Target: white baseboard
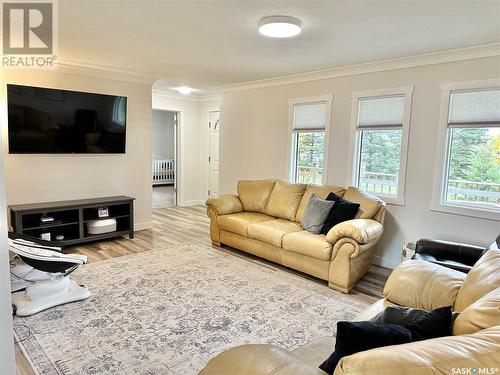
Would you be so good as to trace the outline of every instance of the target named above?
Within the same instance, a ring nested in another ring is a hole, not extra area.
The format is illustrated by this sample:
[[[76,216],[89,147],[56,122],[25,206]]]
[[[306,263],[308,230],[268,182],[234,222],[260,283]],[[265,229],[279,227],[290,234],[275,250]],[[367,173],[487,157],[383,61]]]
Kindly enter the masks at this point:
[[[143,230],[150,229],[153,227],[153,223],[151,222],[145,222],[141,223],[135,223],[134,226],[134,231],[139,231]]]
[[[184,207],[189,206],[200,205],[204,205],[205,203],[205,201],[203,200],[190,200],[188,201],[183,201],[179,203],[179,206]]]
[[[375,255],[373,261],[374,264],[380,266],[391,269],[393,269],[400,263],[400,259],[395,259],[387,258]]]

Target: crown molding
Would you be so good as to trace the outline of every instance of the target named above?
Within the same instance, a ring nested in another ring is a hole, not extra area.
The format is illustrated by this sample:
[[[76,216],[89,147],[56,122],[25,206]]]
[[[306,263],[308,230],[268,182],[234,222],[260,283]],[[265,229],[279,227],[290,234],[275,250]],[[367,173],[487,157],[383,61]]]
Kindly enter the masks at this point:
[[[152,85],[157,79],[155,76],[136,71],[124,69],[108,66],[85,62],[81,62],[65,59],[59,59],[57,63],[57,70],[65,73],[82,75],[100,78],[110,79],[114,80]]]
[[[207,94],[209,95],[204,95],[200,97],[200,102],[221,101],[221,95],[217,94]]]
[[[260,88],[291,84],[326,79],[368,73],[400,69],[481,58],[496,56],[500,56],[500,43],[493,43],[484,45],[405,57],[352,65],[329,69],[275,77],[219,86],[211,90],[217,94],[187,96],[176,92],[165,90],[153,89],[153,93],[157,95],[170,98],[203,102],[221,99],[220,94],[227,92]],[[151,85],[161,77],[161,73],[147,73],[86,62],[82,62],[61,58],[57,64],[58,71],[71,74],[75,74],[107,79]]]
[[[200,96],[190,95],[186,95],[173,91],[169,90],[157,89],[153,88],[152,93],[153,97],[167,98],[170,99],[182,100],[200,102],[202,97]]]
[[[265,79],[225,85],[219,86],[215,88],[216,92],[220,93],[284,85],[318,80],[362,74],[429,65],[496,56],[500,56],[500,43],[494,43],[490,44],[482,45],[477,46],[405,57],[371,62],[367,63],[351,65],[330,69],[288,75]]]
[[[158,89],[153,88],[152,93],[153,97],[161,97],[170,99],[183,100],[198,102],[207,102],[221,99],[220,96],[211,94],[209,95],[184,95],[180,93],[174,91]]]

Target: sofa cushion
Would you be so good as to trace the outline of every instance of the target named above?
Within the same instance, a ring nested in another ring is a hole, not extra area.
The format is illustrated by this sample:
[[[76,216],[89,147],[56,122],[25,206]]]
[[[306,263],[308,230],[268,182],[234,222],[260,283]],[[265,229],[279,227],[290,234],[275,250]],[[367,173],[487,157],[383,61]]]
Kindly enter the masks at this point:
[[[301,200],[296,214],[295,221],[297,222],[301,222],[303,214],[312,195],[312,194],[316,194],[320,199],[326,199],[329,193],[333,192],[334,193],[341,197],[345,194],[345,188],[340,186],[328,186],[312,185],[308,185]]]
[[[451,335],[452,315],[452,311],[451,306],[444,306],[428,312],[409,323],[403,324],[403,326],[411,331],[412,341],[417,341],[424,340]]]
[[[355,203],[359,203],[360,206],[355,218],[370,219],[374,217],[382,205],[382,201],[375,196],[371,194],[364,192],[359,189],[351,186],[347,188],[347,189],[343,197],[346,200]]]
[[[453,329],[453,334],[456,335],[471,334],[479,331],[483,329],[489,328],[500,324],[500,287],[499,287],[485,295],[462,311],[454,322]]]
[[[297,210],[307,185],[303,184],[292,184],[281,180],[277,180],[270,195],[264,214],[288,220],[295,220]]]
[[[267,180],[239,181],[237,187],[238,195],[243,205],[244,211],[264,213],[267,204],[272,190],[275,184],[276,180],[272,179]]]
[[[337,335],[335,345],[335,351],[318,367],[329,374],[333,374],[338,362],[344,357],[360,352],[369,350],[375,348],[408,343],[412,340],[411,332],[402,326],[397,324],[378,324],[370,322],[353,322],[341,321],[337,323]]]
[[[302,229],[299,224],[291,221],[280,219],[271,220],[252,224],[248,225],[248,237],[270,244],[277,247],[282,247],[282,238],[285,234],[297,231],[301,231]]]
[[[295,232],[286,234],[282,239],[282,245],[283,249],[320,259],[329,261],[331,259],[332,245],[326,241],[326,237],[320,234],[316,235],[304,230],[303,231]]]
[[[378,314],[370,319],[368,320],[374,323],[381,324],[403,324],[410,323],[414,321],[418,318],[428,313],[426,310],[418,308],[414,308],[399,306],[388,306],[382,311]]]
[[[248,226],[251,224],[265,221],[274,220],[274,218],[263,214],[250,212],[242,212],[233,214],[226,215],[222,215],[217,218],[220,229],[248,237]]]
[[[348,201],[342,198],[334,193],[330,193],[327,197],[327,199],[335,202],[334,206],[330,212],[321,230],[321,233],[326,235],[333,227],[345,221],[351,220],[355,218],[359,210],[360,204]]]
[[[478,260],[467,275],[459,292],[456,299],[455,306],[456,311],[462,311],[467,307],[491,291],[499,287],[500,287],[500,250],[489,250]]]
[[[335,203],[334,201],[329,201],[321,199],[314,194],[313,194],[307,206],[301,221],[300,224],[302,228],[314,234],[318,234],[320,233],[331,210]]]

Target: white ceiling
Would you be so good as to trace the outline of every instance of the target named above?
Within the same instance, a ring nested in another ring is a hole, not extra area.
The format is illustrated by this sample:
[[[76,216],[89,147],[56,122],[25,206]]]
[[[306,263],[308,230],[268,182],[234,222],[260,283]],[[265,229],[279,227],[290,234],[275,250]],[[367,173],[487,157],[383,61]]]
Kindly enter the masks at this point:
[[[61,0],[59,14],[59,57],[63,60],[127,71],[160,79],[154,86],[165,90],[182,84],[205,90],[224,85],[375,61],[500,42],[500,1],[410,0],[349,1],[345,0],[272,0],[268,1],[226,0],[173,1],[167,0],[148,1],[138,0]],[[303,20],[303,32],[296,38],[283,40],[269,39],[258,34],[257,25],[260,18],[270,15],[290,15]]]

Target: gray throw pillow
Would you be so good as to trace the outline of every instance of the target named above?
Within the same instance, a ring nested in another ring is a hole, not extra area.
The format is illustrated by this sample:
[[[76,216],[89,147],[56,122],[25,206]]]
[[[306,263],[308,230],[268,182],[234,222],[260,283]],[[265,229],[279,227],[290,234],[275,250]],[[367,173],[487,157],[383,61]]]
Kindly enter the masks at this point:
[[[304,212],[302,219],[300,223],[301,227],[310,232],[314,234],[319,234],[331,210],[335,203],[334,201],[329,201],[318,198],[316,194],[312,194],[312,195]]]
[[[421,316],[427,314],[427,311],[422,309],[396,306],[388,306],[381,312],[372,318],[371,317],[370,322],[380,324],[405,324],[410,323]]]

